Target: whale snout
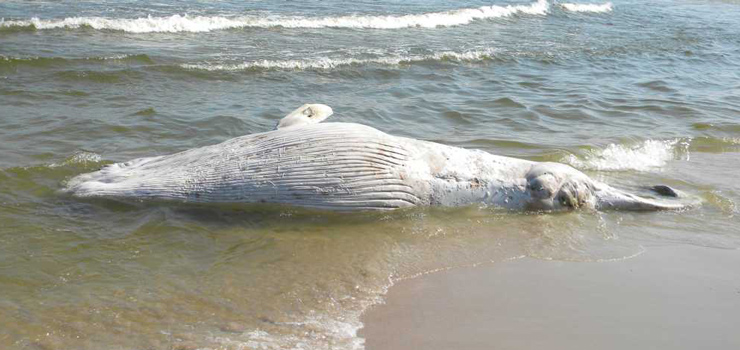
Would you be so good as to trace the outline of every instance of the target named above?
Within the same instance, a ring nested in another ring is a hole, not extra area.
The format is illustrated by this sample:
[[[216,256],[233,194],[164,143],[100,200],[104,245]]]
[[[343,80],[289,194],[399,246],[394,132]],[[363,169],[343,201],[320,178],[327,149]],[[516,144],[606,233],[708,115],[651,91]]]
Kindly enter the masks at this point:
[[[679,195],[678,191],[665,185],[653,186],[650,190],[664,197],[664,199],[646,198],[617,189],[605,184],[594,181],[581,172],[565,164],[553,163],[540,163],[533,166],[526,175],[527,185],[527,192],[530,198],[529,208],[535,210],[563,210],[585,208],[589,209],[606,210],[612,209],[638,211],[676,210],[697,205]]]

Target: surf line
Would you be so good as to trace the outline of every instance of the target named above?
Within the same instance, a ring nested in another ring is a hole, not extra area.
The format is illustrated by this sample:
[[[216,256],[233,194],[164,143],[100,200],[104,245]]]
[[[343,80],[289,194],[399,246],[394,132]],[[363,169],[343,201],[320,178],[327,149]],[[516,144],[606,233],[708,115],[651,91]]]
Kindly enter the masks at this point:
[[[46,20],[35,17],[27,20],[10,20],[0,19],[0,29],[24,28],[40,30],[89,28],[101,30],[121,31],[131,33],[158,33],[201,32],[245,28],[342,28],[365,29],[440,28],[466,25],[474,21],[479,20],[525,15],[543,16],[549,14],[551,5],[547,0],[540,0],[527,5],[495,5],[419,14],[374,16],[352,15],[329,17],[283,16],[234,16],[236,17],[175,15],[162,17],[149,16],[129,19],[123,18],[89,17],[73,17]],[[601,4],[558,3],[557,6],[566,11],[603,13],[612,11],[612,4],[609,2]]]

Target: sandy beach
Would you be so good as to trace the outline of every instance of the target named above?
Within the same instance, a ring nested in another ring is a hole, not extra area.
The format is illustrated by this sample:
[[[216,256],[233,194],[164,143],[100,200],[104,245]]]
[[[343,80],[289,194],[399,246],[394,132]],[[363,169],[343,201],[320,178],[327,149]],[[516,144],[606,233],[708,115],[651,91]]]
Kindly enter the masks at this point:
[[[360,335],[365,338],[367,350],[421,349],[731,349],[740,347],[740,334],[736,326],[740,323],[740,251],[692,246],[648,246],[643,254],[628,260],[590,263],[578,262],[546,261],[528,258],[471,268],[462,268],[398,282],[388,293],[385,304],[376,306],[364,315],[365,326]]]

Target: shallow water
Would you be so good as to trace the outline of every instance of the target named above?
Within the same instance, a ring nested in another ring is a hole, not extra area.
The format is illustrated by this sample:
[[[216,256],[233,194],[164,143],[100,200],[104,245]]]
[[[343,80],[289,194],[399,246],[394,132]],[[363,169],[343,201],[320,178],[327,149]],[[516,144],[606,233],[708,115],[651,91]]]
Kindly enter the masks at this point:
[[[590,7],[543,1],[391,1],[354,3],[311,1],[280,3],[205,2],[113,3],[8,1],[0,3],[0,233],[0,348],[19,349],[206,349],[361,348],[359,314],[381,298],[393,281],[437,270],[530,256],[546,259],[593,261],[630,258],[652,245],[685,244],[737,249],[740,245],[740,186],[735,181],[740,164],[740,3],[729,1],[624,1]],[[680,212],[640,213],[606,212],[512,213],[491,208],[419,209],[385,213],[338,214],[286,207],[214,206],[76,200],[56,193],[69,178],[112,162],[179,151],[271,129],[279,118],[306,102],[326,103],[335,109],[330,121],[360,122],[390,133],[528,159],[566,162],[599,179],[630,190],[662,182],[703,200],[700,207]]]

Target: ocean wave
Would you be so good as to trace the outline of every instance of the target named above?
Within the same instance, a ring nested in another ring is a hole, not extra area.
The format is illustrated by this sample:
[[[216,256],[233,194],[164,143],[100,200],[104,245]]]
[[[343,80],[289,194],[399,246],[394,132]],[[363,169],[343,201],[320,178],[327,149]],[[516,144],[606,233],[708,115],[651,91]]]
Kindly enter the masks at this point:
[[[96,153],[84,151],[81,151],[67,158],[62,161],[57,163],[53,163],[48,165],[49,168],[54,168],[67,166],[82,167],[87,166],[93,164],[99,164],[102,160],[102,156]]]
[[[701,152],[717,153],[730,152],[740,152],[740,137],[721,137],[702,136],[698,137],[692,138],[690,147],[692,151]]]
[[[419,55],[405,56],[399,55],[364,59],[358,58],[331,58],[325,57],[303,60],[263,60],[231,64],[214,64],[210,63],[188,64],[183,64],[179,66],[189,70],[222,71],[276,70],[325,70],[348,66],[373,64],[390,66],[431,61],[443,61],[474,62],[494,59],[495,48],[462,52],[445,51],[426,55]]]
[[[332,17],[272,16],[243,16],[235,17],[174,15],[167,17],[143,17],[131,19],[122,19],[99,17],[71,17],[62,19],[44,20],[37,18],[26,20],[0,20],[0,29],[16,30],[21,29],[34,29],[38,30],[90,28],[97,30],[108,30],[135,33],[148,33],[207,32],[219,30],[246,28],[270,28],[274,27],[295,28],[342,28],[375,29],[430,28],[465,25],[477,20],[507,17],[518,15],[547,15],[550,5],[547,0],[538,0],[528,5],[510,5],[504,6],[496,5],[420,14],[375,16],[352,15]],[[601,5],[585,4],[560,4],[561,7],[569,11],[588,12],[603,12],[611,10],[611,3]]]
[[[569,3],[560,3],[559,6],[568,11],[575,12],[584,12],[601,13],[608,12],[612,11],[612,3],[610,2],[600,4],[591,4]]]
[[[590,150],[579,156],[571,154],[563,159],[562,161],[582,170],[613,171],[633,170],[638,171],[650,171],[657,170],[666,165],[668,161],[676,159],[679,151],[685,152],[688,159],[688,142],[680,139],[674,139],[672,140],[647,140],[636,145],[610,144],[606,147],[602,149],[596,149]]]
[[[52,57],[13,57],[0,55],[0,68],[5,67],[20,66],[18,65],[37,67],[41,67],[90,62],[101,62],[120,63],[124,62],[129,63],[137,63],[150,64],[154,62],[150,57],[145,54],[137,54],[135,55],[121,55],[94,57],[74,58]]]

